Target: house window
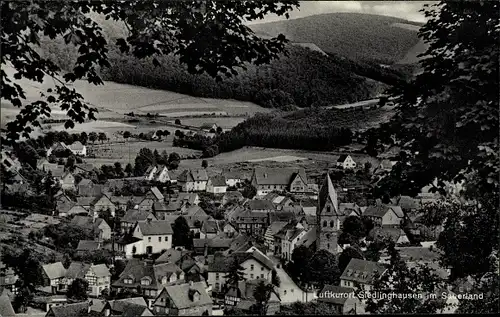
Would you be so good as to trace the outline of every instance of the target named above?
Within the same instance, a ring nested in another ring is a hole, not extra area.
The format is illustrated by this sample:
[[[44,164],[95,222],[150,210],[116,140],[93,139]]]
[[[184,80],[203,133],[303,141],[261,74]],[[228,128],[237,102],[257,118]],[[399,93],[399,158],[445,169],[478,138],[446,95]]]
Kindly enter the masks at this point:
[[[330,213],[331,211],[331,206],[327,206],[327,213]]]
[[[261,278],[264,278],[264,274],[261,274]]]
[[[327,247],[327,249],[330,249],[330,244],[328,242]]]
[[[254,270],[254,266],[255,265],[251,264],[250,269],[252,272]]]
[[[250,274],[250,278],[253,279],[254,278],[254,274]]]
[[[151,237],[148,237],[148,242],[151,242]]]
[[[165,242],[169,241],[168,240],[168,236],[165,236]]]
[[[334,221],[332,221],[334,220],[330,221],[330,227],[333,228],[334,226]]]
[[[264,267],[261,267],[261,271],[264,271]]]
[[[218,280],[219,278],[219,273],[216,273],[215,275],[215,279]]]
[[[327,221],[325,221],[327,220],[323,221],[323,227],[327,227]]]
[[[287,292],[288,291],[284,290],[284,295],[288,294],[287,293]]]

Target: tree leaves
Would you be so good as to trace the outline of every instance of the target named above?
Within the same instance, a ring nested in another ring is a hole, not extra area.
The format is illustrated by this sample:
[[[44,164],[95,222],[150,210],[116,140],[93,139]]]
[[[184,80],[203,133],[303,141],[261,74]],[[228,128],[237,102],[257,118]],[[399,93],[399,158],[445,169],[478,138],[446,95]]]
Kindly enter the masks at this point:
[[[63,79],[69,84],[77,80],[85,80],[96,85],[103,83],[98,72],[98,67],[109,67],[108,54],[108,44],[100,26],[86,15],[91,12],[104,15],[105,19],[122,20],[130,33],[126,38],[116,39],[116,44],[123,53],[131,51],[136,57],[143,58],[174,53],[179,54],[181,62],[187,64],[190,72],[198,74],[205,73],[220,81],[223,75],[230,76],[235,74],[236,68],[248,63],[257,63],[268,62],[277,57],[284,47],[285,40],[282,36],[277,39],[261,39],[253,35],[252,31],[242,23],[245,19],[249,21],[259,18],[268,13],[282,15],[299,5],[297,0],[283,1],[279,4],[260,1],[252,2],[239,2],[209,3],[158,1],[150,2],[139,1],[115,2],[108,3],[104,6],[98,2],[67,1],[59,2],[44,2],[37,0],[29,3],[19,2],[1,2],[2,14],[10,19],[2,19],[1,26],[2,46],[1,65],[10,62],[17,71],[15,79],[23,78],[40,82],[47,76],[64,85],[58,78],[60,70],[52,61],[42,58],[34,48],[40,45],[38,35],[40,33],[52,39],[60,36],[65,43],[76,47],[79,55],[72,71],[63,75]],[[80,95],[61,89],[56,89],[63,110],[74,110],[68,117],[74,122],[83,122],[85,118],[94,119],[95,108],[85,107],[83,99]],[[5,140],[13,141],[19,139],[19,134],[30,135],[26,127],[38,117],[25,113],[8,124],[9,131]],[[11,80],[2,72],[1,80],[2,98],[22,108],[22,103],[17,97],[26,98],[21,90],[8,84]],[[159,66],[156,56],[152,64]],[[53,103],[52,97],[48,102]]]

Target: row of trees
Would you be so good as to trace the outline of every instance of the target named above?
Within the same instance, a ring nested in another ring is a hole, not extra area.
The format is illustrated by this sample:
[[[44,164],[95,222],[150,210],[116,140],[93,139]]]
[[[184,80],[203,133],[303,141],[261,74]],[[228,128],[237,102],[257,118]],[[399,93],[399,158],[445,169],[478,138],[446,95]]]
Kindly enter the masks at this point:
[[[220,153],[235,150],[245,146],[254,146],[293,149],[316,150],[331,150],[337,147],[347,145],[352,142],[353,134],[349,128],[337,128],[325,119],[321,122],[314,122],[312,118],[297,120],[291,120],[285,117],[273,114],[258,114],[253,117],[248,119],[231,130],[231,131],[219,134],[212,138],[198,134],[192,136],[178,135],[174,140],[174,146],[185,147],[203,151],[203,157],[213,157]]]
[[[134,176],[143,176],[148,168],[151,166],[160,165],[166,165],[169,170],[173,170],[177,169],[180,163],[181,159],[180,155],[175,152],[168,154],[165,150],[160,154],[156,149],[152,151],[148,148],[142,148],[137,155],[135,159],[134,170]]]

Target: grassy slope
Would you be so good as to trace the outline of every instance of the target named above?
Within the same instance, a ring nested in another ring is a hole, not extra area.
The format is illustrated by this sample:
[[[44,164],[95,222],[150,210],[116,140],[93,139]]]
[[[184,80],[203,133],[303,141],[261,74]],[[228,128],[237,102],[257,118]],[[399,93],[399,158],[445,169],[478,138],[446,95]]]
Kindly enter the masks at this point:
[[[324,51],[336,54],[354,60],[375,61],[386,64],[393,64],[404,58],[408,51],[416,45],[418,41],[416,30],[408,27],[403,27],[393,24],[397,23],[418,25],[418,23],[410,22],[402,19],[384,16],[353,13],[334,13],[313,16],[285,21],[257,24],[251,26],[254,31],[265,36],[274,36],[281,33],[293,41],[302,42],[313,42]]]
[[[327,103],[336,104],[370,98],[380,90],[380,84],[371,81],[367,81],[362,77],[357,76],[339,59],[333,60],[319,53],[295,46],[290,48],[290,57],[281,59],[272,63],[271,67],[265,66],[257,68],[251,67],[235,79],[225,80],[224,84],[218,84],[206,76],[192,76],[185,71],[184,67],[180,66],[178,60],[170,56],[159,58],[164,66],[160,69],[153,67],[151,60],[139,61],[133,58],[120,54],[116,49],[112,48],[109,54],[112,67],[103,71],[103,76],[106,80],[164,90],[169,90],[194,96],[229,99],[256,102],[263,105],[262,100],[256,100],[256,93],[263,89],[278,89],[294,96],[296,106],[307,107],[314,101],[308,95],[320,95]],[[61,67],[70,67],[76,53],[73,47],[64,47],[61,40],[51,41],[44,38],[42,54],[58,61]],[[107,41],[114,44],[114,39],[124,35],[123,27],[117,22],[104,20],[100,15],[90,16],[101,25]]]

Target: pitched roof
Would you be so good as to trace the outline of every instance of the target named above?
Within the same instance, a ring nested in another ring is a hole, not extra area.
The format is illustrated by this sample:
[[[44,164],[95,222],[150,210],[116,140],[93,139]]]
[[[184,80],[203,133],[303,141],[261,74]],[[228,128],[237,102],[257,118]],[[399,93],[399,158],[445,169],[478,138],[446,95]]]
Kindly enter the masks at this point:
[[[314,228],[310,229],[309,229],[303,237],[296,243],[296,247],[300,246],[309,247],[315,243],[317,238],[317,230]]]
[[[349,263],[341,275],[340,279],[352,281],[367,284],[372,284],[373,280],[376,275],[380,276],[386,269],[384,265],[380,263],[369,261],[353,258]]]
[[[354,288],[349,288],[333,285],[325,285],[319,293],[317,301],[338,305],[343,305],[350,296],[352,297],[354,292]]]
[[[273,236],[278,233],[281,229],[287,225],[287,222],[283,221],[273,221],[269,226],[266,231],[266,234]]]
[[[66,277],[72,279],[82,278],[83,279],[86,273],[90,269],[91,265],[87,263],[78,262],[74,261],[76,262],[72,262],[66,272]]]
[[[137,209],[131,209],[126,211],[125,215],[120,219],[124,222],[129,222],[134,223],[140,221],[145,221],[149,218],[156,220],[156,218],[151,212]]]
[[[75,164],[75,169],[79,169],[83,171],[88,172],[92,171],[94,169],[94,165],[90,163],[81,163],[79,164]]]
[[[172,223],[173,222],[167,221],[149,221],[145,222],[140,222],[137,224],[139,227],[143,235],[169,235],[173,234]]]
[[[238,251],[240,252],[235,252],[226,257],[214,257],[214,261],[211,263],[209,263],[209,271],[216,272],[226,272],[230,269],[231,265],[235,260],[239,265],[250,259],[254,259],[266,267],[270,270],[272,270],[274,266],[273,262],[264,255],[257,251],[250,252],[242,251]]]
[[[162,194],[156,186],[152,186],[150,190],[158,200],[163,200],[164,198],[163,194]]]
[[[144,311],[149,311],[149,314],[146,316],[154,316],[151,312],[148,307],[131,303],[126,303],[128,304],[124,304],[124,309],[120,316],[123,317],[134,317],[141,316],[146,312]]]
[[[101,218],[96,218],[94,219],[93,217],[76,215],[72,220],[70,223],[72,225],[81,227],[90,230],[96,230],[103,224],[108,227],[110,226],[105,222],[105,220]]]
[[[199,197],[197,193],[194,193],[182,192],[177,195],[176,200],[181,201],[185,201],[191,204],[192,205],[194,205],[196,200],[200,198]]]
[[[180,210],[182,206],[182,202],[178,201],[168,202],[154,202],[153,207],[152,207],[154,211],[169,212],[175,212]]]
[[[388,238],[395,242],[402,236],[406,236],[405,232],[400,228],[388,227],[375,227],[369,232],[368,237],[373,238],[371,239],[382,238]]]
[[[96,197],[77,197],[77,205],[84,206],[91,206],[94,201],[95,201]]]
[[[156,263],[166,263],[168,262],[173,263],[177,263],[182,257],[183,256],[187,254],[190,254],[190,251],[184,250],[178,250],[174,248],[172,248],[167,250],[163,253],[156,259]]]
[[[275,208],[274,204],[270,201],[269,200],[265,200],[253,199],[255,200],[251,200],[247,201],[245,205],[251,210],[274,210]]]
[[[205,220],[207,221],[203,221],[201,231],[206,234],[207,233],[217,233],[218,231],[218,224],[216,220]]]
[[[222,248],[229,249],[231,245],[232,241],[232,239],[226,238],[228,239],[222,238],[214,238],[212,239],[193,239],[193,247],[198,248],[204,248],[205,244],[210,248],[216,248],[220,249]]]
[[[136,284],[140,284],[140,280],[146,277],[150,277],[151,281],[149,288],[156,288],[160,284],[163,277],[169,277],[173,274],[177,274],[178,278],[182,272],[181,268],[174,263],[167,262],[163,263],[159,263],[155,264],[151,262],[146,262],[135,259],[131,259],[133,260],[129,260],[125,268],[121,274],[119,279],[112,284],[115,286],[130,286],[130,284],[123,284],[123,279],[126,277],[133,277],[134,281],[132,285],[133,287]]]
[[[86,301],[84,302],[75,303],[71,304],[67,304],[60,306],[52,306],[50,309],[55,317],[65,317],[69,316],[76,317],[87,317],[88,315],[88,310],[89,302]]]
[[[51,164],[48,164],[44,165],[44,170],[51,173],[53,177],[60,178],[64,175],[64,167],[63,165]]]
[[[183,182],[204,181],[208,181],[208,177],[207,173],[205,169],[192,169],[190,170],[185,170],[179,175],[178,180],[178,181]]]
[[[82,178],[78,184],[76,185],[81,186],[88,186],[93,184],[93,181],[89,179],[85,178]]]
[[[289,185],[298,173],[307,184],[307,179],[305,171],[303,168],[294,169],[292,168],[263,168],[259,167],[254,169],[254,175],[257,185]]]
[[[6,294],[2,294],[0,297],[0,316],[5,317],[12,317],[16,316],[16,314],[12,306],[11,301],[8,295]]]
[[[67,145],[67,149],[68,148],[74,151],[79,151],[83,150],[84,146],[80,141],[77,141],[71,144],[72,145]]]
[[[344,163],[348,156],[349,155],[343,154],[342,155],[341,154],[337,160],[337,162]]]
[[[200,306],[208,305],[212,304],[212,300],[209,296],[206,291],[206,282],[197,282],[193,283],[187,283],[178,285],[166,286],[162,292],[166,292],[174,304],[178,309],[183,309]],[[197,301],[193,301],[192,294],[193,291],[195,291],[199,294],[199,298]]]
[[[212,186],[217,187],[223,187],[227,186],[226,183],[226,179],[224,175],[218,175],[210,177],[210,181],[212,185]]]
[[[226,178],[227,179],[239,179],[243,178],[240,172],[233,170],[225,170],[224,169],[223,174]]]
[[[400,218],[404,218],[404,214],[401,208],[402,207],[396,206],[380,205],[376,205],[374,206],[368,206],[365,211],[364,210],[363,216],[377,217],[381,218],[382,217],[388,212],[391,210]]]
[[[80,240],[79,242],[76,250],[79,251],[94,251],[99,250],[100,246],[100,242],[99,241],[89,240]]]
[[[339,206],[339,212],[343,215],[347,216],[354,212],[359,216],[361,215],[361,210],[359,206],[355,203],[340,203]]]
[[[115,300],[109,301],[112,310],[118,312],[123,312],[130,305],[135,305],[147,307],[148,305],[145,300],[144,297],[135,297],[131,298],[127,298],[118,300]]]
[[[318,212],[321,212],[328,201],[332,203],[334,207],[334,211],[339,214],[338,203],[338,199],[337,194],[334,187],[329,175],[327,174],[324,180],[318,195],[319,204],[319,208]]]
[[[55,262],[57,263],[46,264],[42,266],[42,268],[49,279],[55,279],[60,278],[65,276],[66,272],[66,270],[63,265],[62,262]]]
[[[92,264],[91,269],[97,277],[104,277],[109,276],[111,275],[109,270],[107,266],[104,264],[96,264],[98,265],[93,265]]]

